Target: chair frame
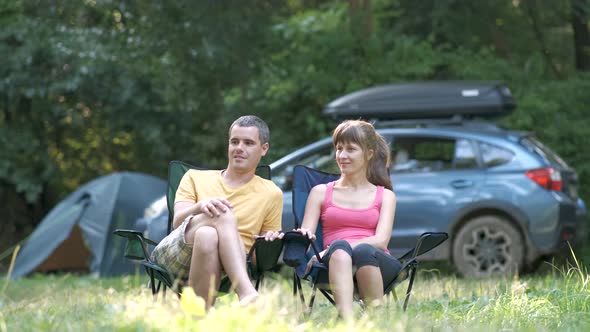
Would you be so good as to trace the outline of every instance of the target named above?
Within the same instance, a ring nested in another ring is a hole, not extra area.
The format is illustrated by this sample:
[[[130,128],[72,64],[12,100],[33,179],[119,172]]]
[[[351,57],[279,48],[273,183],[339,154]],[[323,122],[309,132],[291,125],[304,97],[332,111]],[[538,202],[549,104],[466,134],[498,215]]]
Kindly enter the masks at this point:
[[[394,288],[409,278],[408,285],[404,299],[403,310],[406,311],[415,279],[419,261],[417,257],[433,249],[448,239],[448,234],[443,232],[427,232],[420,235],[414,248],[413,248],[398,258],[403,265],[397,277],[387,285],[384,286],[384,295],[392,294],[396,302],[399,302]],[[293,296],[296,297],[298,293],[305,312],[308,313],[312,312],[317,289],[321,292],[331,304],[336,305],[335,301],[330,292],[330,290],[319,286],[317,281],[312,277],[310,281],[312,282],[312,293],[308,305],[306,305],[301,284],[301,278],[295,270],[293,273]],[[327,273],[327,266],[323,260],[319,255],[320,250],[315,242],[310,240],[307,248],[312,250],[318,261],[313,263],[311,270],[317,270],[315,279],[319,279],[319,273]],[[296,181],[295,176],[301,167],[307,172],[312,172],[324,175],[327,182],[332,181],[340,175],[325,172],[303,165],[296,165],[293,170],[294,178],[294,182]],[[299,208],[295,201],[299,198],[295,193],[295,185],[293,188],[293,211],[295,218],[295,228],[299,228],[303,220],[303,214],[296,210]],[[308,273],[304,278],[309,277],[311,273]],[[313,183],[317,185],[325,182]]]
[[[116,229],[113,234],[126,238],[127,242],[124,255],[128,259],[139,262],[144,268],[150,279],[150,285],[154,299],[162,288],[164,298],[166,293],[166,288],[173,289],[176,294],[180,296],[180,291],[179,287],[174,287],[174,277],[163,267],[152,261],[148,250],[148,245],[156,246],[158,243],[146,237],[140,232],[133,230]],[[283,247],[283,242],[277,239],[269,242],[262,238],[257,238],[247,254],[247,264],[250,277],[256,281],[254,289],[258,290],[264,279],[266,271],[271,270],[274,265],[275,267]],[[174,160],[169,163],[168,172],[168,182],[166,196],[168,211],[168,221],[167,234],[171,233],[174,214],[174,199],[177,187],[172,190],[170,181],[174,165],[179,165],[184,168],[184,173],[191,169],[202,170],[207,170],[207,168],[198,167],[182,161]],[[267,260],[275,262],[272,267],[268,262],[264,262],[257,260],[256,266],[253,266],[252,261],[253,254],[260,258],[259,250],[267,255],[269,251],[276,254]],[[271,176],[270,167],[265,165],[261,165],[257,167],[257,175],[270,180]],[[222,279],[220,289],[225,290],[229,290],[228,281]]]

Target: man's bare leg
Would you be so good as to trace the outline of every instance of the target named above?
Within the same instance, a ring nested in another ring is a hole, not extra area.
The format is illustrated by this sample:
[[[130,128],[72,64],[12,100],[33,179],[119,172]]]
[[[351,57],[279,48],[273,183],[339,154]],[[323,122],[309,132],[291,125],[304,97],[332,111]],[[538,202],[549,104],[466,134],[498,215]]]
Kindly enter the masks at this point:
[[[219,241],[219,255],[223,268],[236,288],[236,292],[242,303],[246,304],[258,295],[249,278],[246,266],[246,256],[243,243],[237,230],[237,220],[231,211],[229,211],[216,218],[215,224]]]
[[[197,295],[205,299],[207,311],[214,305],[218,287],[219,289],[221,270],[221,263],[219,259],[217,230],[209,226],[202,226],[196,229],[193,229],[187,239],[192,238],[193,248],[190,267],[188,284],[192,287]]]
[[[210,276],[206,279],[208,283],[213,270],[205,271],[199,267],[213,256],[218,258],[221,263],[219,267],[214,274],[218,281],[221,268],[225,271],[236,288],[236,292],[241,301],[245,304],[255,298],[258,294],[249,279],[246,268],[246,255],[244,250],[244,246],[237,229],[237,221],[234,214],[229,210],[217,217],[209,217],[203,214],[196,215],[187,227],[185,236],[187,243],[193,243],[193,254],[191,262],[191,275],[193,275],[193,266],[195,270],[193,280],[200,280],[194,284],[201,284],[201,276]],[[216,230],[216,245],[214,246],[217,250],[214,254],[211,250],[212,243],[209,238],[202,240],[202,243],[197,243],[196,231],[203,227],[207,227]],[[207,249],[204,253],[195,249],[202,244],[207,244]],[[203,296],[198,294],[195,288],[196,295]],[[207,287],[203,282],[203,287]]]

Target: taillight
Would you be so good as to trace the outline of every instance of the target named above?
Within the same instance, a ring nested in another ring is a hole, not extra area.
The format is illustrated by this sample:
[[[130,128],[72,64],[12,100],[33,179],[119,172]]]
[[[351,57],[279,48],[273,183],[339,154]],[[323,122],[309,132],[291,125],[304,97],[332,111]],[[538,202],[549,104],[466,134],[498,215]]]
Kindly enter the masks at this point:
[[[552,168],[542,168],[538,169],[530,170],[526,172],[526,176],[542,187],[548,190],[558,191],[562,191],[562,181],[560,172],[555,170]]]

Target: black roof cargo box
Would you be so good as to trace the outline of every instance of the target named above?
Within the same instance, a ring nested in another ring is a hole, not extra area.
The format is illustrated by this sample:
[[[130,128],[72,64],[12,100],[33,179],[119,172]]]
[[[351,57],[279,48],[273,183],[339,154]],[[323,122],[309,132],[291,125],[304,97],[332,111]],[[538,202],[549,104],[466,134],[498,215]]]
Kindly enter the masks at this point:
[[[345,95],[329,103],[323,110],[323,115],[338,119],[360,118],[375,120],[433,119],[450,118],[457,116],[464,118],[480,117],[485,118],[507,115],[514,110],[516,104],[508,87],[501,82],[450,81],[428,82],[384,85],[365,89]]]

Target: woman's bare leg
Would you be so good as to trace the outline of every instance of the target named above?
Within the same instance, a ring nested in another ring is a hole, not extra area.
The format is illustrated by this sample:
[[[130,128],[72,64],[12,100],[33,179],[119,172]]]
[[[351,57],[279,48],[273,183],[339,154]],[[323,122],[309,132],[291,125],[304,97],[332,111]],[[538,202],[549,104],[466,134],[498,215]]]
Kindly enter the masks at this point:
[[[367,305],[377,305],[381,303],[383,299],[383,281],[380,269],[375,266],[367,265],[358,269],[356,273],[357,285],[359,289],[359,295]]]
[[[346,251],[338,249],[331,254],[329,264],[329,278],[337,308],[342,318],[351,318],[353,314],[353,295],[354,287],[352,271],[352,258]]]

